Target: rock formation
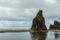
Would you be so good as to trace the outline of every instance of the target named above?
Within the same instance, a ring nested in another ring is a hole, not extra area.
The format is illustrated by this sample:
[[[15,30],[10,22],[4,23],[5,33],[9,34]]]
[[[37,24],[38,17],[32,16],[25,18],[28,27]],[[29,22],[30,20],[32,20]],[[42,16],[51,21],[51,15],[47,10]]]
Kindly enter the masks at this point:
[[[45,20],[42,14],[42,10],[39,10],[39,11],[36,16],[33,20],[33,21],[32,25],[31,30],[40,31],[46,30],[45,31],[47,30],[45,23]]]
[[[60,22],[56,21],[55,20],[53,25],[51,24],[49,29],[52,30],[56,29],[60,29]]]

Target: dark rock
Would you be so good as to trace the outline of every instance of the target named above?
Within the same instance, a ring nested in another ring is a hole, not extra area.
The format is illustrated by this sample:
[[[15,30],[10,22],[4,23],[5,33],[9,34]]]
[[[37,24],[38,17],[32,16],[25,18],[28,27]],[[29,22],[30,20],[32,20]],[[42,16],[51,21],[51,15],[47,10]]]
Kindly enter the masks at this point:
[[[49,29],[51,30],[60,29],[60,22],[56,21],[55,20],[53,25],[52,26],[51,24]]]
[[[32,25],[31,30],[40,31],[44,31],[42,30],[46,31],[47,29],[45,24],[45,20],[42,14],[42,10],[39,10],[39,11],[36,16],[33,20],[33,21]]]

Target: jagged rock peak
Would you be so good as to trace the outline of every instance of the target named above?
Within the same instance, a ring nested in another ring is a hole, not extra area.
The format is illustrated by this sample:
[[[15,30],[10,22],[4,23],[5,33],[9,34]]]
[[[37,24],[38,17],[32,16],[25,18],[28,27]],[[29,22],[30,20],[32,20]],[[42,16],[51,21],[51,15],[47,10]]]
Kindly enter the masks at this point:
[[[39,11],[36,16],[33,20],[31,30],[41,31],[46,30],[47,30],[45,23],[45,20],[42,13],[44,11],[40,10]]]

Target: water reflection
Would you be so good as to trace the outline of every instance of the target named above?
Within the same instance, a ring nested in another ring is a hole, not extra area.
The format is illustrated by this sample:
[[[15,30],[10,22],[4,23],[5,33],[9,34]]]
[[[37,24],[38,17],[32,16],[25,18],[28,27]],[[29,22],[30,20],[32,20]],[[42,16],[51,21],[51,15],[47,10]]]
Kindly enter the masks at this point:
[[[41,33],[33,32],[35,33],[30,32],[32,40],[46,40],[46,38],[47,32],[39,32]]]
[[[0,33],[0,40],[31,40],[29,32],[10,32],[8,33]]]
[[[41,33],[34,32],[36,33],[28,32],[14,32],[4,33],[0,33],[0,40],[60,40],[60,32],[54,32],[48,31],[50,32],[39,32]]]
[[[56,39],[60,36],[59,35],[58,33],[55,33],[55,37]]]
[[[56,40],[60,40],[60,32],[55,32],[55,38]]]

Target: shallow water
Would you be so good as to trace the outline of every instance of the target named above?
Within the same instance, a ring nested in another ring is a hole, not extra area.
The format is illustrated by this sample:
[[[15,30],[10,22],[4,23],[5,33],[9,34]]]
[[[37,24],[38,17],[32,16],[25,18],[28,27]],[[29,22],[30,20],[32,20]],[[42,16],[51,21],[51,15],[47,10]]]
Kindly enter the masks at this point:
[[[0,33],[0,40],[60,40],[60,32],[54,32],[48,31],[50,32],[45,33],[47,32],[43,33],[45,32],[41,33],[43,32],[37,33],[25,32],[11,32],[7,33],[9,32],[5,33]]]

